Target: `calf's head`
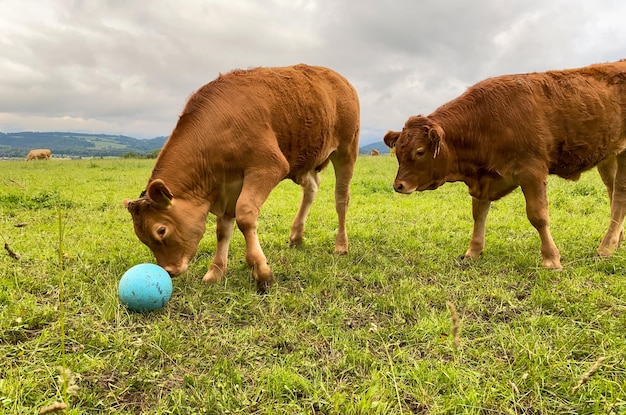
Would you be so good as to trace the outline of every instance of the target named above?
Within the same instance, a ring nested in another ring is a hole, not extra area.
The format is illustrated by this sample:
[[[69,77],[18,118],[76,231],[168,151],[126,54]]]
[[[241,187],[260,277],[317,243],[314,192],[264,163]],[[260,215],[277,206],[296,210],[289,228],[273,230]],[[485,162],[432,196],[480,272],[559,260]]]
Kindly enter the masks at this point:
[[[150,182],[146,190],[138,200],[124,200],[124,204],[132,216],[135,232],[138,238],[152,250],[159,265],[165,269],[172,276],[179,275],[186,271],[190,260],[195,254],[206,227],[206,211],[189,201],[175,197],[162,180],[157,179]]]
[[[444,139],[444,130],[437,124],[422,115],[409,118],[401,132],[388,131],[384,137],[384,141],[387,146],[396,149],[396,155],[399,165],[397,175],[393,186],[396,192],[408,194],[415,191],[432,190],[437,188],[445,183],[448,170],[449,151]]]

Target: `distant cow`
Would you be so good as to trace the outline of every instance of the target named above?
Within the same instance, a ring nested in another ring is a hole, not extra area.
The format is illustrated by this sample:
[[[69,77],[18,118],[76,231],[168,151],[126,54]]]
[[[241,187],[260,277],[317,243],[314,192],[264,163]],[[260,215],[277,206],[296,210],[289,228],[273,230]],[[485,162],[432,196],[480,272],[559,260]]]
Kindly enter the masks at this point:
[[[379,155],[379,151],[376,149],[372,149],[371,152],[371,156],[377,156]]]
[[[33,160],[41,160],[50,159],[51,157],[51,150],[49,149],[32,149],[34,150],[30,150],[26,157],[26,161]]]
[[[261,292],[271,285],[273,278],[257,236],[257,220],[262,205],[274,187],[286,177],[303,187],[303,199],[292,225],[289,240],[292,247],[301,244],[307,216],[320,184],[319,172],[332,161],[336,175],[335,204],[339,222],[334,252],[341,254],[348,252],[348,241],[345,222],[349,199],[349,186],[358,152],[359,118],[359,104],[356,91],[345,78],[328,68],[301,65],[290,67],[239,70],[223,75],[198,90],[189,100],[172,133],[159,155],[145,191],[138,200],[125,200],[124,204],[131,213],[137,237],[152,250],[158,263],[172,275],[179,275],[187,269],[205,231],[207,213],[211,211],[217,218],[217,245],[214,258],[203,280],[207,282],[219,280],[226,271],[229,244],[235,221],[246,241],[246,261]]]
[[[472,201],[474,229],[465,258],[477,258],[483,250],[485,241],[485,224],[491,201],[497,200],[520,186],[525,196],[527,217],[540,235],[543,266],[561,270],[560,255],[550,233],[546,188],[548,175],[555,174],[566,179],[577,180],[582,172],[596,166],[608,190],[611,207],[611,222],[598,250],[600,256],[609,256],[620,244],[626,206],[626,75],[626,59],[615,63],[599,64],[577,69],[495,77],[479,82],[459,97],[440,107],[428,116],[411,116],[401,132],[388,132],[383,139],[387,145],[396,149],[399,166],[394,185],[396,191],[402,193],[435,189],[447,182],[462,181],[468,186]]]

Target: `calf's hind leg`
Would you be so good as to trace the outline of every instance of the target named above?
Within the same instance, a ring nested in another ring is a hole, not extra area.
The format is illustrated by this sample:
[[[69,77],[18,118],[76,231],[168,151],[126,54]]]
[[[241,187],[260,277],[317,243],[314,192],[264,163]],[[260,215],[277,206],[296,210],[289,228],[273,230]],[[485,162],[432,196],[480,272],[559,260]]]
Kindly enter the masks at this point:
[[[624,217],[626,213],[626,154],[622,153],[616,156],[616,166],[613,184],[613,190],[611,199],[611,220],[607,231],[598,249],[599,256],[610,256],[618,247],[620,243],[623,231]],[[610,160],[605,160],[606,164],[597,166],[599,171],[605,181],[604,175],[610,170]],[[609,189],[608,183],[606,188]]]
[[[617,159],[614,155],[600,162],[597,166],[597,169],[606,188],[608,194],[610,205],[611,206],[613,202],[613,196],[615,183],[615,179],[617,174]],[[623,228],[620,232],[619,243],[623,240],[624,235]]]
[[[292,224],[289,240],[289,245],[292,247],[298,246],[302,244],[307,217],[317,194],[321,180],[318,172],[314,171],[309,171],[303,178],[301,185],[303,192],[301,204]]]
[[[235,218],[225,215],[224,216],[218,217],[216,223],[216,229],[217,245],[215,254],[207,272],[203,278],[203,282],[217,282],[222,278],[226,271],[228,259],[228,253],[230,240],[233,234]]]
[[[348,239],[346,225],[346,220],[348,208],[350,200],[350,182],[352,178],[354,169],[354,164],[356,160],[356,151],[355,154],[341,153],[333,153],[331,160],[334,168],[336,181],[335,184],[335,206],[338,218],[338,226],[334,252],[337,254],[348,254]]]

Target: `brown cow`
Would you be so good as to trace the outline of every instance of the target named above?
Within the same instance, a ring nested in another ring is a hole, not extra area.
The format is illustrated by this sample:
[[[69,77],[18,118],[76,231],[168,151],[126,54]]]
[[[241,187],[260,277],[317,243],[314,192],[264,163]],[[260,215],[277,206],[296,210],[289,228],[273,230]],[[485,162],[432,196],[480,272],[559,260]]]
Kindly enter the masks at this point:
[[[39,159],[43,160],[50,159],[51,157],[51,150],[49,149],[34,149],[29,151],[27,155],[25,160],[27,161],[32,160],[39,160]]]
[[[379,154],[379,150],[375,149],[372,149],[371,152],[371,156],[378,156]]]
[[[566,179],[577,180],[582,172],[596,166],[609,192],[611,208],[611,222],[598,250],[600,256],[609,256],[620,244],[626,205],[626,69],[626,59],[615,63],[599,64],[577,69],[496,77],[485,80],[471,87],[459,97],[440,107],[428,116],[411,116],[401,132],[388,132],[383,139],[388,146],[395,147],[399,165],[394,187],[397,192],[406,193],[435,189],[447,182],[463,181],[472,197],[473,233],[465,258],[477,258],[483,250],[485,241],[485,224],[491,201],[497,200],[520,186],[525,197],[527,217],[541,237],[542,264],[547,268],[562,269],[559,252],[550,234],[546,188],[548,175],[555,174]]]
[[[348,253],[348,241],[345,221],[349,200],[349,186],[358,152],[359,118],[359,103],[356,91],[345,78],[330,69],[300,64],[292,67],[262,68],[235,71],[219,77],[201,88],[190,98],[171,135],[159,155],[145,192],[140,199],[123,201],[132,216],[137,237],[152,250],[158,263],[172,275],[183,274],[194,255],[205,230],[207,213],[211,211],[217,218],[217,245],[215,255],[203,280],[207,282],[220,280],[226,271],[229,244],[235,221],[246,241],[246,259],[259,290],[263,291],[274,281],[257,236],[257,219],[262,205],[274,187],[286,177],[303,187],[303,199],[292,225],[289,239],[291,247],[301,244],[307,216],[320,184],[319,172],[331,161],[336,175],[335,204],[339,222],[334,252],[341,254]]]

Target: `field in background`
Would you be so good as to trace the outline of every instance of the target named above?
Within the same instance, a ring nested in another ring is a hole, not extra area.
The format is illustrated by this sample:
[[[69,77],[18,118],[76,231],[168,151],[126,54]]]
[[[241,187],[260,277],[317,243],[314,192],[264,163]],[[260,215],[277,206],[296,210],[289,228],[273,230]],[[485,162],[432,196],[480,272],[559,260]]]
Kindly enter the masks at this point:
[[[600,259],[593,255],[609,222],[607,195],[595,170],[575,184],[551,177],[549,194],[553,235],[564,259],[562,273],[540,269],[539,237],[526,218],[520,190],[493,205],[488,222],[486,250],[477,263],[458,262],[457,257],[465,251],[471,230],[470,199],[463,184],[448,184],[438,190],[407,196],[395,194],[390,187],[397,167],[394,158],[360,157],[353,182],[348,226],[351,253],[341,257],[332,255],[335,227],[332,166],[324,172],[320,192],[310,216],[304,245],[296,250],[287,248],[288,231],[300,199],[300,188],[286,180],[272,193],[261,214],[259,236],[277,282],[267,295],[257,295],[244,259],[243,239],[237,230],[231,244],[230,268],[224,281],[212,286],[201,282],[215,247],[215,219],[209,215],[207,233],[188,272],[174,280],[173,298],[164,309],[148,314],[129,313],[117,300],[117,282],[125,270],[138,263],[154,261],[150,251],[137,240],[121,200],[137,197],[147,182],[154,160],[0,161],[0,237],[21,259],[12,259],[5,250],[0,253],[0,414],[30,414],[67,396],[68,413],[163,414],[503,414],[625,414],[626,406],[626,250],[622,247],[612,259]],[[457,309],[460,322],[459,345],[454,344],[450,303]],[[576,387],[596,362],[600,363],[582,386]],[[62,269],[58,258],[62,223]]]

